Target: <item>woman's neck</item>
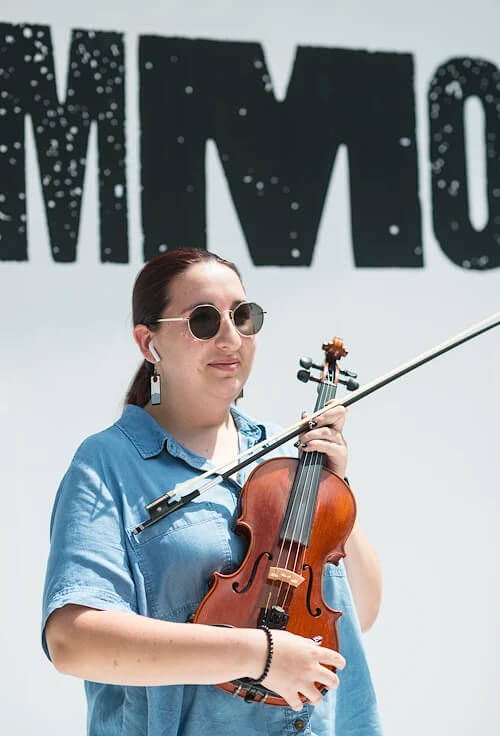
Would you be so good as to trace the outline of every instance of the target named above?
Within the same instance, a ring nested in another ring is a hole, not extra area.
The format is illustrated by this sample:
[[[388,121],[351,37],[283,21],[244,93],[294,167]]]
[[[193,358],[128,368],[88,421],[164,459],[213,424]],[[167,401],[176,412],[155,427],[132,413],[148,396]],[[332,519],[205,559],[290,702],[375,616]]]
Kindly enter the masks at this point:
[[[204,400],[196,405],[183,403],[181,407],[176,405],[175,399],[164,400],[162,395],[162,404],[153,406],[150,402],[143,408],[179,442],[203,457],[214,459],[218,457],[227,456],[231,457],[237,453],[237,431],[230,412],[230,406],[226,403],[222,404]]]

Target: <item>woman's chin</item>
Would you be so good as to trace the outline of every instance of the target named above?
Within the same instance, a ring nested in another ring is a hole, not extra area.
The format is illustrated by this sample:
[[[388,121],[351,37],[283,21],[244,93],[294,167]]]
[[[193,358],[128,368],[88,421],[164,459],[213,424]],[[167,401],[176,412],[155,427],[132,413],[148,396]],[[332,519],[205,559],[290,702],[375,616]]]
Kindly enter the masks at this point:
[[[228,403],[232,403],[239,395],[243,387],[243,381],[235,379],[222,382],[218,386],[213,386],[211,391],[207,392],[215,398]]]

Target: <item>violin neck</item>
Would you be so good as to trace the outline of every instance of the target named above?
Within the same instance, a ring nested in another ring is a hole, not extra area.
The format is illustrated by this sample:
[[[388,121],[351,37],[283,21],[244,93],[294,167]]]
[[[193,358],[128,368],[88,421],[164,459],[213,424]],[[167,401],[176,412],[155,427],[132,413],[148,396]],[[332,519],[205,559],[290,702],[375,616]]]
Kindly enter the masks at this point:
[[[314,513],[316,506],[317,496],[324,460],[324,453],[314,452],[301,454],[280,532],[281,539],[307,546],[309,541]],[[333,381],[322,381],[318,387],[318,395],[315,407],[315,412],[323,408],[329,400],[335,398],[337,386]]]

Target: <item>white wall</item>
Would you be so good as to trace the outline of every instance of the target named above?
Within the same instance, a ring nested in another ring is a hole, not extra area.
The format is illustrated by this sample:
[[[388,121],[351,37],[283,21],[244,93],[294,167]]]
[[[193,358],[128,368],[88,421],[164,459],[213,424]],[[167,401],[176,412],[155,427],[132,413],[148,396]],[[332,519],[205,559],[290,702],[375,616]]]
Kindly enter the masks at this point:
[[[80,440],[114,421],[139,358],[130,334],[130,292],[141,263],[136,49],[141,32],[224,40],[257,40],[263,45],[278,97],[284,96],[296,44],[406,52],[415,54],[418,137],[425,269],[355,269],[352,260],[345,151],[336,164],[311,268],[255,268],[251,263],[213,146],[208,146],[208,247],[240,265],[249,295],[270,311],[242,408],[287,425],[314,402],[314,390],[295,381],[297,358],[304,353],[320,359],[321,342],[335,334],[344,337],[350,353],[344,363],[366,382],[498,309],[499,272],[469,272],[450,263],[432,234],[426,93],[431,75],[440,63],[455,55],[479,56],[499,65],[498,30],[500,10],[494,2],[479,0],[464,7],[450,0],[376,3],[360,0],[275,3],[187,2],[88,1],[79,5],[52,0],[41,3],[19,0],[15,10],[2,7],[0,21],[35,22],[51,25],[61,92],[65,81],[69,33],[74,27],[125,31],[127,66],[127,125],[131,263],[126,265],[99,264],[95,155],[90,154],[77,263],[55,265],[51,259],[30,125],[28,129],[28,219],[30,260],[26,263],[0,263],[0,309],[2,328],[0,378],[2,525],[2,628],[4,633],[0,720],[4,734],[84,734],[85,708],[81,682],[58,675],[44,658],[39,643],[40,603],[48,544],[49,515],[57,485]],[[346,433],[351,452],[349,475],[358,496],[361,524],[382,557],[386,594],[380,615],[366,642],[387,736],[453,733],[497,734],[500,715],[498,655],[498,578],[499,536],[498,425],[500,337],[494,330],[351,408]],[[484,182],[471,178],[473,205],[484,209]],[[472,144],[475,157],[485,157],[480,134]]]

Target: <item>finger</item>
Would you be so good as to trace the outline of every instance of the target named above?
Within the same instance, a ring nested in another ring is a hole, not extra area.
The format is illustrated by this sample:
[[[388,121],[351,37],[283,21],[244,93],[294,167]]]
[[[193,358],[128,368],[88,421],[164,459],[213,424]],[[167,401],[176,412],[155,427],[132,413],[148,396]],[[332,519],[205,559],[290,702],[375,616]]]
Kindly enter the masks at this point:
[[[321,415],[316,418],[317,424],[319,426],[333,425],[337,427],[341,430],[344,425],[347,411],[345,407],[341,406],[337,406],[332,409],[327,411]]]
[[[320,665],[314,675],[316,682],[326,687],[330,690],[336,689],[339,684],[339,677],[333,672],[329,669]]]
[[[325,403],[327,404],[325,405],[332,405],[332,407],[334,407],[339,406],[339,407],[344,409],[347,411],[346,407],[343,406],[343,404],[341,404],[341,402],[336,399],[331,399]]]
[[[281,693],[283,697],[289,705],[294,711],[301,711],[303,707],[303,701],[300,697],[299,693],[297,691],[296,693],[287,695]]]
[[[346,662],[345,658],[338,652],[332,649],[325,647],[319,647],[317,651],[318,655],[318,660],[321,664],[326,665],[330,665],[335,667],[341,670],[345,668]]]
[[[312,440],[318,440],[322,439],[334,442],[340,445],[344,445],[346,444],[344,439],[342,433],[335,428],[329,426],[327,427],[317,428],[306,432],[301,435],[300,436],[301,443],[307,443]]]
[[[342,445],[326,440],[314,440],[307,443],[301,443],[300,449],[305,452],[320,452],[325,454],[334,459],[342,459],[346,457],[346,447],[343,443]]]
[[[303,704],[298,693],[295,689],[289,690],[282,688],[278,688],[277,689],[275,685],[272,689],[280,695],[293,710],[302,710]],[[265,683],[265,679],[262,683],[264,685]]]
[[[313,685],[315,684],[309,685],[305,684],[300,686],[302,695],[313,705],[317,705],[321,702],[322,698],[322,693]]]
[[[311,429],[316,426],[317,426],[319,422],[319,418],[310,418],[310,416],[306,411],[302,411],[301,416],[301,422],[305,422],[309,420],[309,428]]]

